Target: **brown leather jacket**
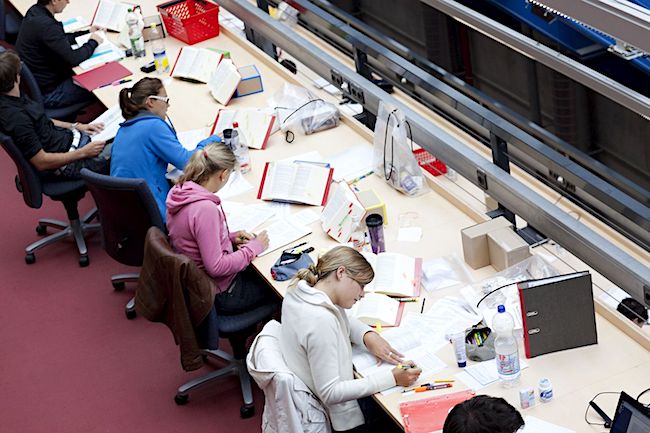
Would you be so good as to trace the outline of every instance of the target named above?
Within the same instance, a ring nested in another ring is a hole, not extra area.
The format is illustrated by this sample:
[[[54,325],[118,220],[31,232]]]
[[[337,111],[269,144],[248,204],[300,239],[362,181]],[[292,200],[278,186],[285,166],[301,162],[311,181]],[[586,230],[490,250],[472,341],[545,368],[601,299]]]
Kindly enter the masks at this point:
[[[213,306],[216,293],[214,282],[206,273],[198,268],[191,259],[173,251],[164,232],[153,226],[148,231],[145,241],[144,258],[135,297],[136,312],[149,320],[166,324],[173,333],[176,344],[180,346],[181,363],[184,370],[191,371],[200,368],[204,363],[201,354],[201,349],[195,331],[196,327],[205,319]]]

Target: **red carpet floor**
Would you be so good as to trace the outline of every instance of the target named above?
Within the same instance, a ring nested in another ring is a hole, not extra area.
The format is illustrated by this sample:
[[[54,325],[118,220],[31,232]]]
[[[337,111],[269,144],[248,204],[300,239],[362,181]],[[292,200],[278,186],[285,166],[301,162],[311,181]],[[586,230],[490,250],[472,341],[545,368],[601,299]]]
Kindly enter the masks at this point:
[[[177,386],[207,370],[185,374],[180,365],[178,350],[166,326],[139,318],[129,322],[124,315],[124,306],[133,294],[132,290],[113,292],[109,275],[130,270],[109,258],[102,249],[99,233],[88,240],[91,265],[85,269],[78,266],[76,249],[71,241],[48,247],[38,253],[35,265],[25,265],[24,247],[38,238],[34,230],[39,217],[65,218],[63,206],[45,199],[43,209],[28,209],[14,186],[15,167],[6,154],[0,153],[0,431],[21,433],[96,432],[108,433],[149,432],[260,432],[263,394],[255,387],[256,416],[243,421],[239,416],[241,397],[238,381],[233,377],[191,395],[187,406],[177,406],[173,400]],[[83,213],[93,206],[89,194],[80,206]]]

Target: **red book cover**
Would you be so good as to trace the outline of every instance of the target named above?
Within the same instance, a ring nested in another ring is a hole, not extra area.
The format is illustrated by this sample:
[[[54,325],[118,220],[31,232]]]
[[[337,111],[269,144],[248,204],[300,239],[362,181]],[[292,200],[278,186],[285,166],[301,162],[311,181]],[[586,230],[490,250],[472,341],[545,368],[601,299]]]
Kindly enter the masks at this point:
[[[418,400],[401,403],[399,407],[403,420],[405,433],[427,433],[441,431],[444,425],[445,420],[450,410],[457,404],[472,398],[475,394],[471,391],[466,390]]]
[[[118,62],[111,62],[75,76],[72,78],[76,83],[88,90],[91,91],[132,75],[132,72]]]
[[[268,161],[265,165],[258,193],[257,198],[260,199],[261,199],[265,181],[266,179],[269,164]]]
[[[326,205],[328,196],[332,181],[333,176],[334,168],[330,168],[330,170],[325,189],[322,201],[321,206],[325,206]]]
[[[526,315],[526,311],[523,293],[522,294],[523,289],[518,285],[519,298],[520,302],[520,306],[522,317],[524,344],[526,358],[531,358],[530,353],[530,346],[528,328],[527,320]]]

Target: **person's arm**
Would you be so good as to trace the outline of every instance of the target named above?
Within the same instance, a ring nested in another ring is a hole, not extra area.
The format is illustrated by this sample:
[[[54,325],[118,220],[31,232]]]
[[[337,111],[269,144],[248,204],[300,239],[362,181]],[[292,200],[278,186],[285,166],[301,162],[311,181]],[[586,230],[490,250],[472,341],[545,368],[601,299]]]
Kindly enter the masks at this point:
[[[47,48],[55,53],[64,62],[71,67],[77,66],[92,55],[99,42],[91,39],[76,50],[73,50],[69,41],[60,24],[54,24],[42,30],[43,42]]]
[[[57,169],[77,160],[95,157],[102,151],[105,145],[105,141],[94,141],[76,150],[68,152],[56,152],[54,153],[46,152],[41,148],[29,161],[36,169],[40,171]]]
[[[83,35],[87,34],[91,31],[87,29],[70,33],[66,33],[66,37],[70,45],[76,44],[76,38]]]
[[[253,240],[231,254],[221,250],[221,244],[223,225],[223,216],[214,203],[204,202],[197,202],[190,210],[194,237],[198,245],[202,261],[206,271],[212,278],[232,275],[245,269],[248,265],[262,249],[259,241]]]
[[[70,129],[76,129],[89,135],[92,135],[101,132],[104,128],[104,124],[102,123],[87,124],[76,122],[74,123],[51,119],[52,123],[56,126],[61,128]]]
[[[339,330],[334,318],[326,323],[322,319],[313,325],[311,330],[307,330],[306,344],[307,356],[315,387],[316,393],[325,404],[334,404],[365,397],[389,388],[396,385],[393,373],[389,370],[385,370],[360,379],[342,380],[339,374],[339,351],[337,334]],[[353,366],[349,365],[351,371]]]
[[[180,170],[183,170],[193,152],[189,151],[183,147],[176,136],[168,125],[161,119],[156,119],[143,122],[141,127],[147,128],[151,131],[152,143],[152,151],[165,162],[173,165]]]

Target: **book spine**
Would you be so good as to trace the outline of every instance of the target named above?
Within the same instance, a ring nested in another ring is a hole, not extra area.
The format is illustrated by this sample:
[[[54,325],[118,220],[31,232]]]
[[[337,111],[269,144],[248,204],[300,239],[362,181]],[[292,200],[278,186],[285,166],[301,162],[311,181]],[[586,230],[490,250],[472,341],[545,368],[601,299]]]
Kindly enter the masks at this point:
[[[334,168],[330,168],[329,175],[326,184],[322,201],[321,206],[325,206],[326,205],[328,196],[332,181],[333,176]]]
[[[414,296],[418,297],[419,295],[420,297],[421,289],[421,279],[422,273],[423,259],[421,258],[415,258],[414,283],[413,281],[414,287]]]
[[[397,313],[397,315],[394,327],[399,327],[401,323],[402,318],[406,302],[400,302],[399,305]]]
[[[93,25],[95,20],[98,9],[101,2],[101,1],[102,0],[98,1],[97,5],[93,14],[93,16],[91,20],[91,26]]]
[[[176,66],[181,56],[183,51],[183,47],[181,47],[181,48],[178,55],[170,72],[170,77],[173,77],[173,74]]]
[[[210,133],[210,135],[214,135],[215,130],[217,126],[218,120],[221,112],[221,108],[218,112],[211,130]]]
[[[262,198],[262,194],[265,183],[266,178],[269,166],[269,162],[268,161],[265,165],[262,177],[260,184],[259,190],[258,192],[257,199],[261,199]]]
[[[524,298],[524,293],[523,289],[521,285],[517,285],[519,293],[520,306],[522,318],[523,335],[525,352],[526,358],[531,358],[530,345],[527,320],[525,303]]]
[[[262,150],[266,149],[267,143],[268,140],[271,134],[272,130],[275,120],[275,116],[271,116],[271,120],[270,120],[268,128],[261,147]]]

